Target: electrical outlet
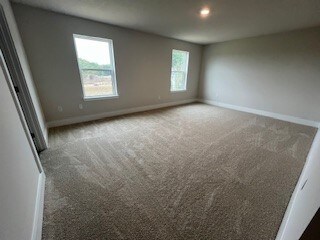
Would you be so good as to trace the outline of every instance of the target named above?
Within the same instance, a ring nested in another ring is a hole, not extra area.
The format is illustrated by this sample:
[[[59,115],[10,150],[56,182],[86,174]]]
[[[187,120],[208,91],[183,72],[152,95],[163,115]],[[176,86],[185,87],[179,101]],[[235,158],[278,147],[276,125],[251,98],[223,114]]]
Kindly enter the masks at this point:
[[[62,112],[63,110],[62,106],[58,106],[58,108],[57,108],[59,112]]]
[[[83,110],[81,109],[83,109],[83,105],[81,104],[79,104],[79,109]]]

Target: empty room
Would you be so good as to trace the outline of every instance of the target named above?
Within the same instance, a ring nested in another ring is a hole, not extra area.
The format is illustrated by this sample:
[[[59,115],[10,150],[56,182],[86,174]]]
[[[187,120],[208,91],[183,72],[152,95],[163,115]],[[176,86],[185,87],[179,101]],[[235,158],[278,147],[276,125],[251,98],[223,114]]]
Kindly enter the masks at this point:
[[[101,240],[105,239],[162,240],[295,240],[320,239],[320,134],[318,130],[320,126],[320,0],[314,0],[148,0],[0,0],[0,92],[0,240]]]

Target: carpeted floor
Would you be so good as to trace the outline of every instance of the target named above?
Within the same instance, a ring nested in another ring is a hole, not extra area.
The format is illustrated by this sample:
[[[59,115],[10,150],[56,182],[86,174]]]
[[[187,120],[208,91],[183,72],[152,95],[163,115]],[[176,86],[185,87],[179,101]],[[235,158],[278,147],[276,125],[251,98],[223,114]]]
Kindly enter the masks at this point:
[[[203,104],[192,104],[184,106],[169,108],[51,129],[49,138],[51,147],[40,155],[47,177],[46,181],[43,240],[120,239],[161,239],[172,240],[176,239],[259,240],[274,239],[299,176],[316,132],[315,128],[298,125],[269,118],[210,106]]]

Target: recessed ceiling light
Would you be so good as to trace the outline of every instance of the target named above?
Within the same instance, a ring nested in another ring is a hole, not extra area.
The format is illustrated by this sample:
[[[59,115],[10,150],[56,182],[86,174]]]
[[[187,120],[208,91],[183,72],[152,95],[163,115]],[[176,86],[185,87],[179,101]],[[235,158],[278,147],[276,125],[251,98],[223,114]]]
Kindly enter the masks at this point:
[[[206,7],[206,8],[201,9],[200,11],[200,15],[203,17],[207,17],[210,13],[210,9]]]

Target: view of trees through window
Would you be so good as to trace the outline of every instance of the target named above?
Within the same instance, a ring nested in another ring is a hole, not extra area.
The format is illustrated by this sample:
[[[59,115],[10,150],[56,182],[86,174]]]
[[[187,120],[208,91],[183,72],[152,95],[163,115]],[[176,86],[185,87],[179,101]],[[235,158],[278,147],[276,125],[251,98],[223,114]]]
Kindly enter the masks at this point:
[[[113,95],[112,77],[111,74],[112,70],[111,69],[111,65],[100,65],[96,63],[87,61],[87,60],[79,58],[78,60],[79,62],[79,66],[83,83],[83,87],[85,94],[85,96],[90,97],[96,96]]]
[[[81,37],[75,36],[75,41],[77,53],[78,61],[79,68],[82,80],[83,89],[85,98],[99,97],[116,95],[115,84],[113,84],[114,79],[114,68],[112,64],[110,53],[110,46],[108,41],[91,39],[87,37]]]
[[[172,50],[172,60],[171,81],[171,91],[179,91],[186,90],[187,73],[188,65],[188,61],[189,53],[185,51],[176,50]]]

